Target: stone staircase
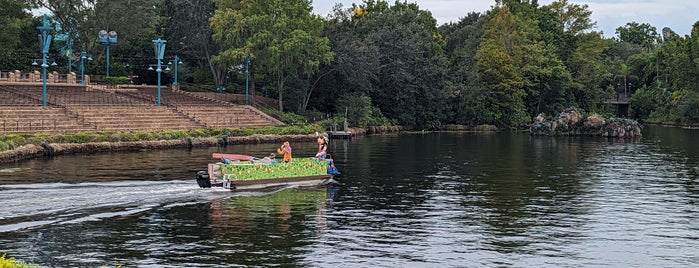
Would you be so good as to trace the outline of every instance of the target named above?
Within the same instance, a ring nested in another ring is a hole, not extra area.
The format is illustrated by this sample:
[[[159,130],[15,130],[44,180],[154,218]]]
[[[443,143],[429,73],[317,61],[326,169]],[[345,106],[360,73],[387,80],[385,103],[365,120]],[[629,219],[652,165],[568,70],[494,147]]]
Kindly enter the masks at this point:
[[[157,89],[150,87],[102,90],[76,86],[52,86],[47,91],[47,107],[42,106],[43,91],[41,86],[14,86],[0,85],[0,134],[11,133],[102,131],[138,131],[177,130],[203,128],[230,128],[278,125],[284,124],[251,106],[233,104],[194,95],[188,92],[161,89],[161,106],[157,106]]]

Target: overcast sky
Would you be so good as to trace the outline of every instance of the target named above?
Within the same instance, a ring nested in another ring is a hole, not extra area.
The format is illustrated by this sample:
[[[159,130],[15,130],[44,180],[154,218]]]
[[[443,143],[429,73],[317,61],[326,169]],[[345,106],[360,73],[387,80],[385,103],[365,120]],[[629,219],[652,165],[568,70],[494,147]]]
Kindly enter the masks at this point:
[[[592,19],[597,22],[597,30],[604,32],[605,37],[614,37],[616,28],[623,26],[630,22],[647,23],[655,27],[659,34],[663,27],[669,27],[682,36],[690,33],[692,25],[699,20],[699,1],[695,0],[570,0],[568,2],[581,5],[587,4],[592,12]],[[409,3],[415,2],[424,10],[430,10],[439,25],[452,21],[456,22],[470,12],[483,12],[488,10],[495,4],[495,0],[408,0]],[[313,0],[314,13],[325,16],[329,14],[336,3],[342,3],[344,7],[349,7],[354,3],[361,3],[361,0]],[[550,4],[553,0],[539,0],[540,5]],[[387,1],[393,5],[394,0]]]

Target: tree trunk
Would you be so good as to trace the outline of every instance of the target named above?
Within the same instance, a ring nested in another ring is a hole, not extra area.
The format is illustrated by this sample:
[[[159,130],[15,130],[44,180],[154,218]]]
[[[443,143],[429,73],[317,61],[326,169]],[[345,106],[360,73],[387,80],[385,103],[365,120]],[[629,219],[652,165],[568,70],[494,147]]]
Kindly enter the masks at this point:
[[[282,70],[280,69],[278,72],[278,93],[279,111],[282,112],[283,112],[283,99],[284,79],[284,75]]]
[[[255,91],[255,82],[254,76],[252,71],[251,69],[249,75],[250,89],[250,93],[252,97],[252,102],[253,104],[257,104],[256,96]]]
[[[315,80],[306,93],[306,95],[303,100],[302,105],[300,108],[300,111],[304,111],[306,110],[312,94],[318,82],[325,76],[333,72],[335,70],[331,68],[331,69],[326,72],[322,74]]]

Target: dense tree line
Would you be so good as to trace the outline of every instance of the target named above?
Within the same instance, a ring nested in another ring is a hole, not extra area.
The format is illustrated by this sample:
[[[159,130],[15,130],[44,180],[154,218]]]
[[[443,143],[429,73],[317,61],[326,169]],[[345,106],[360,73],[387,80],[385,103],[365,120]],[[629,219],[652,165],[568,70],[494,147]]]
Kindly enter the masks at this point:
[[[561,0],[541,6],[536,0],[496,0],[491,9],[483,13],[467,13],[458,21],[438,26],[432,14],[413,3],[366,0],[348,7],[338,6],[326,18],[312,13],[311,0],[138,0],[119,1],[97,0],[1,0],[0,20],[5,27],[0,33],[0,70],[32,70],[27,62],[39,57],[36,36],[40,19],[29,12],[37,8],[49,10],[56,25],[57,38],[51,56],[58,58],[65,70],[69,56],[75,61],[83,49],[96,59],[88,65],[87,73],[102,75],[105,63],[104,47],[97,43],[97,32],[102,29],[118,31],[120,43],[112,49],[112,75],[138,75],[137,83],[148,83],[155,73],[145,70],[154,60],[151,39],[162,38],[168,40],[166,54],[183,58],[187,63],[180,68],[180,81],[198,88],[216,89],[239,93],[245,88],[244,61],[250,60],[250,94],[274,97],[279,100],[279,110],[301,113],[346,114],[352,125],[398,124],[414,129],[435,129],[447,124],[477,125],[490,124],[513,129],[524,127],[539,113],[554,114],[571,105],[592,113],[613,114],[616,106],[605,104],[605,100],[630,98],[632,116],[641,120],[699,123],[699,23],[694,24],[690,35],[680,36],[667,27],[658,33],[656,28],[646,23],[630,22],[616,29],[614,38],[607,38],[597,30],[588,6]]]

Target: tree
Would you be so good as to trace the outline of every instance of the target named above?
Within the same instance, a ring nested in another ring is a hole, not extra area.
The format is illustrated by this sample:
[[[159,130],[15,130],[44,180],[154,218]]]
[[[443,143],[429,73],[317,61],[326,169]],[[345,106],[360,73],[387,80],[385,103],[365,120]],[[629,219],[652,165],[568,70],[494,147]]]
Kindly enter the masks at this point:
[[[509,5],[493,8],[489,14],[489,20],[485,25],[483,38],[476,54],[481,80],[490,92],[487,100],[493,122],[501,126],[512,128],[517,128],[525,125],[534,114],[542,110],[542,104],[552,100],[543,98],[549,96],[556,96],[553,91],[566,90],[559,86],[565,86],[567,74],[562,67],[562,63],[551,53],[551,49],[541,41],[536,20],[526,16],[529,13],[519,14],[511,13]],[[542,94],[542,90],[550,91]],[[524,10],[528,9],[519,7]]]
[[[211,26],[214,33],[213,37],[223,49],[213,60],[229,65],[236,65],[244,61],[247,56],[257,65],[256,70],[269,70],[276,78],[277,89],[279,100],[279,110],[283,111],[283,92],[287,79],[301,75],[310,75],[317,71],[321,63],[329,63],[333,57],[327,38],[321,37],[322,25],[322,19],[316,15],[311,14],[311,6],[309,0],[271,0],[267,1],[259,0],[244,0],[240,1],[224,0],[215,0],[217,8],[211,20]]]
[[[452,123],[470,125],[474,125],[490,123],[486,117],[487,112],[484,104],[485,96],[484,88],[480,82],[479,73],[476,63],[476,54],[483,32],[483,25],[486,20],[480,13],[469,13],[468,16],[462,18],[456,23],[449,23],[439,27],[439,33],[444,37],[446,45],[446,53],[449,60],[449,67],[447,79],[447,83],[445,83],[445,93],[449,99],[449,104],[450,111],[447,118],[451,119],[446,123]]]
[[[429,11],[420,10],[419,5],[396,2],[392,7],[385,1],[365,1],[364,5],[356,6],[353,18],[356,33],[359,40],[377,48],[377,79],[373,81],[371,89],[367,94],[387,117],[396,119],[403,125],[409,128],[424,129],[432,129],[438,127],[445,118],[446,111],[443,87],[448,64],[444,52],[444,43],[436,28],[436,21]]]
[[[214,11],[215,7],[213,1],[209,0],[174,0],[170,1],[165,1],[163,10],[165,21],[163,26],[168,42],[168,49],[183,58],[194,67],[201,67],[208,70],[212,75],[208,78],[216,84],[220,85],[224,83],[225,71],[225,67],[215,63],[211,60],[212,56],[219,52],[219,47],[212,41],[212,32],[209,21]]]
[[[21,33],[23,29],[29,26],[31,15],[27,12],[29,7],[26,3],[20,0],[0,0],[0,5],[4,6],[0,11],[0,23],[3,27],[3,29],[0,33],[0,51],[14,50],[19,48],[21,44]]]
[[[93,55],[95,61],[91,66],[104,66],[106,56],[97,41],[99,30],[116,31],[118,34],[118,46],[114,46],[111,54],[114,59],[109,63],[113,75],[126,75],[127,71],[123,63],[128,63],[139,69],[151,62],[154,56],[151,41],[158,34],[157,27],[162,20],[158,15],[161,7],[159,6],[160,0],[130,0],[126,2],[122,1],[94,0],[83,1],[77,0],[29,0],[33,5],[48,9],[61,28],[60,34],[65,34],[73,41],[74,51],[84,50]],[[78,59],[79,53],[71,53],[74,59]]]
[[[650,24],[644,23],[630,22],[623,27],[619,27],[615,30],[618,37],[621,42],[626,42],[638,45],[644,48],[650,49],[656,42],[658,34],[655,27],[651,26]]]
[[[38,45],[36,41],[36,28],[33,27],[31,14],[28,13],[29,6],[24,1],[18,0],[0,0],[0,4],[3,8],[0,11],[0,25],[4,26],[0,34],[0,65],[4,69],[22,69],[21,66],[26,66],[26,64],[18,63],[19,53],[28,53],[32,51],[38,51]]]
[[[554,96],[558,96],[554,110],[570,106],[576,106],[587,111],[600,111],[602,99],[607,95],[604,78],[608,76],[603,64],[603,53],[607,48],[601,33],[594,30],[596,23],[591,20],[592,11],[589,10],[587,5],[579,5],[570,3],[566,0],[559,0],[537,10],[537,14],[543,38],[549,49],[564,65],[564,71],[554,67],[553,70],[559,70],[560,79],[552,80],[560,82]],[[550,104],[554,100],[548,100],[543,103]]]

